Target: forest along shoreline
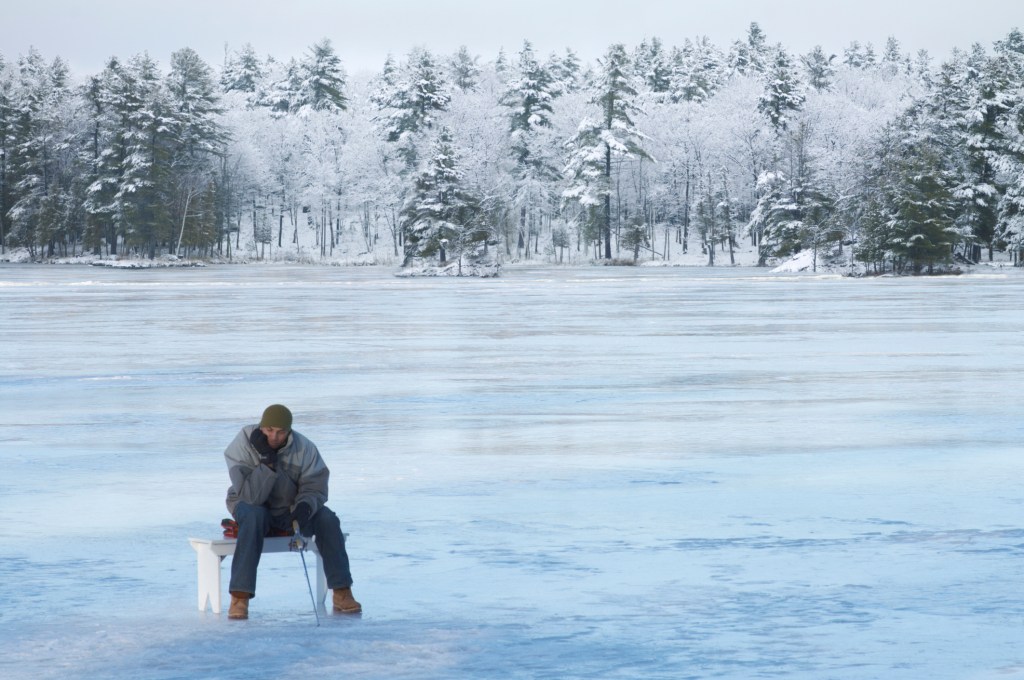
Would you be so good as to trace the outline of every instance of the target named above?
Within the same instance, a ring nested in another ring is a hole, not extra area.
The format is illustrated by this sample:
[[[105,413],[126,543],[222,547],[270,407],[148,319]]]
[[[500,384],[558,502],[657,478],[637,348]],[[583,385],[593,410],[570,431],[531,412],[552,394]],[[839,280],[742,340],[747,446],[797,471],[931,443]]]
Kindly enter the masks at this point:
[[[1014,27],[990,46],[955,47],[942,62],[890,35],[883,47],[852,39],[840,56],[817,47],[798,55],[753,23],[727,46],[699,37],[672,46],[653,36],[634,45],[611,44],[601,58],[584,62],[572,49],[541,56],[527,39],[515,53],[474,54],[465,47],[444,55],[417,46],[382,63],[379,71],[349,75],[341,52],[325,37],[300,56],[261,56],[251,44],[227,53],[223,64],[211,65],[185,45],[163,66],[145,53],[112,57],[99,73],[74,74],[60,56],[49,59],[34,49],[14,59],[0,55],[0,157],[9,159],[0,178],[0,260],[22,251],[30,261],[97,260],[167,262],[263,261],[392,266],[411,274],[481,275],[518,262],[577,265],[611,262],[778,267],[813,252],[810,269],[867,274],[950,274],[972,264],[1024,261],[1024,107],[1024,34]]]

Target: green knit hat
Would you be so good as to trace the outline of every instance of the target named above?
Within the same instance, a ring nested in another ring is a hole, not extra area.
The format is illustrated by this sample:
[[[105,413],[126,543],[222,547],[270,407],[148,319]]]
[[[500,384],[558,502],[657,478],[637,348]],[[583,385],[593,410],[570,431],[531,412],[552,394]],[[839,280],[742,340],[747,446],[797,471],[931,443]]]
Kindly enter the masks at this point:
[[[285,430],[291,430],[292,422],[292,414],[289,409],[282,405],[278,404],[274,404],[265,408],[259,425],[262,428],[267,427]]]

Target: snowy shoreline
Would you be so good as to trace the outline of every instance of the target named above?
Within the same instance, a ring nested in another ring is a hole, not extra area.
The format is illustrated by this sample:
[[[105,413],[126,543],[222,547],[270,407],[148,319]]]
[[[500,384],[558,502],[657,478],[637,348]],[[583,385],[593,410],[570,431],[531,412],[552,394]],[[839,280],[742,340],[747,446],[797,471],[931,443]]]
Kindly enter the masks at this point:
[[[500,276],[501,269],[524,267],[564,270],[603,267],[742,269],[760,270],[772,274],[798,274],[802,273],[851,277],[913,277],[913,274],[895,275],[890,272],[878,274],[871,272],[864,264],[844,258],[816,262],[812,251],[801,252],[786,260],[758,267],[753,249],[738,251],[736,264],[708,265],[704,253],[673,260],[641,260],[635,263],[627,260],[592,260],[560,263],[542,259],[513,259],[483,266],[464,264],[460,272],[457,262],[443,265],[421,265],[404,269],[395,263],[371,262],[348,258],[338,258],[331,260],[299,260],[293,257],[258,259],[240,256],[230,260],[185,259],[167,255],[154,259],[84,256],[36,259],[29,258],[27,251],[19,250],[0,255],[0,264],[69,265],[102,267],[116,269],[146,269],[199,268],[211,266],[265,266],[278,265],[321,268],[340,267],[365,267],[389,270],[399,277],[441,277],[486,278]],[[957,262],[951,263],[931,274],[921,274],[917,276],[955,276],[974,273],[980,270],[1017,268],[1005,253],[999,253],[992,262],[984,261],[976,263]]]

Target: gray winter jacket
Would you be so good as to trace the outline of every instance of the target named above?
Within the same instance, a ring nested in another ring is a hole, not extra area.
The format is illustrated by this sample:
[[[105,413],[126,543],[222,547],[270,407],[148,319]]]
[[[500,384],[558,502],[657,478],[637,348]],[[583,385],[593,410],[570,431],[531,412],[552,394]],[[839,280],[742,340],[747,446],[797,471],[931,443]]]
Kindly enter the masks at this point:
[[[233,514],[238,502],[244,502],[254,505],[265,505],[277,516],[286,515],[300,502],[309,503],[314,514],[327,502],[329,472],[316,447],[311,441],[296,431],[291,432],[285,445],[279,450],[276,470],[260,464],[260,456],[248,439],[257,425],[246,425],[228,446],[224,453],[231,481],[226,500],[228,510]]]

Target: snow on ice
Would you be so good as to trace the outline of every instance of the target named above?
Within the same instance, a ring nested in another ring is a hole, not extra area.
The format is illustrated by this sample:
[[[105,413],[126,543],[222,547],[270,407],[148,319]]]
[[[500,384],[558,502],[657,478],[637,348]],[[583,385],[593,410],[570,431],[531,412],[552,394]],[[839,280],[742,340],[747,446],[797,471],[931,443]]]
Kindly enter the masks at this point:
[[[665,678],[1024,678],[1019,386],[1024,374],[1021,272],[915,279],[855,279],[715,268],[507,268],[495,279],[395,278],[390,269],[279,266],[133,270],[0,264],[0,326],[3,330],[0,509],[0,620],[6,633],[0,675],[6,678]],[[249,622],[195,610],[195,560],[186,537],[218,534],[228,480],[221,452],[238,428],[276,400],[289,405],[332,469],[331,502],[347,531],[362,619],[327,616],[317,629],[297,555],[266,555]]]

